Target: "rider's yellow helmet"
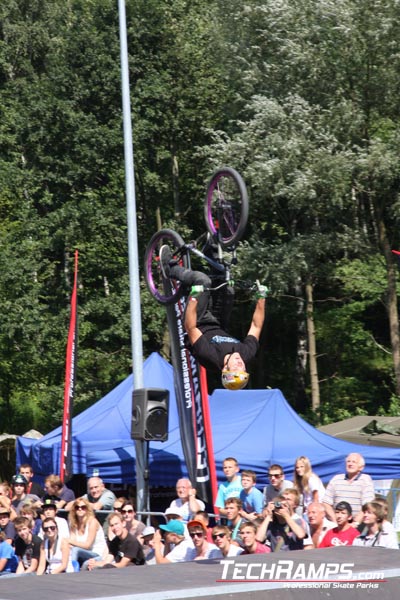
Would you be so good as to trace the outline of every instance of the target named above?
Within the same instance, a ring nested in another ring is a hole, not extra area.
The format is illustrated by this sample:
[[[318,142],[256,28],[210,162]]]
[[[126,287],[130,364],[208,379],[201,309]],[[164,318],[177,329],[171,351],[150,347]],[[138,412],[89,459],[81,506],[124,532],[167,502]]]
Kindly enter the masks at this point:
[[[249,378],[249,374],[244,371],[230,371],[224,370],[221,377],[223,386],[227,389],[232,390],[239,390],[243,388],[247,385]]]

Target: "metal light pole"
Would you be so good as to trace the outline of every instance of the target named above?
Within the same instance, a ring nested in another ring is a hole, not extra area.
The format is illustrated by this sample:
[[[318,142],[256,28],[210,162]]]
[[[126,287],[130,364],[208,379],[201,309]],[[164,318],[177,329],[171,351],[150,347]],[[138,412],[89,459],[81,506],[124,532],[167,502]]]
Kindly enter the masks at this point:
[[[138,253],[136,206],[134,179],[134,162],[131,115],[128,57],[125,0],[118,0],[120,41],[123,120],[126,193],[128,232],[129,273],[131,320],[131,337],[134,380],[134,389],[143,388],[143,357],[142,334],[140,302],[140,287]],[[135,441],[136,461],[137,511],[148,511],[149,507],[148,482],[148,442],[139,440]]]

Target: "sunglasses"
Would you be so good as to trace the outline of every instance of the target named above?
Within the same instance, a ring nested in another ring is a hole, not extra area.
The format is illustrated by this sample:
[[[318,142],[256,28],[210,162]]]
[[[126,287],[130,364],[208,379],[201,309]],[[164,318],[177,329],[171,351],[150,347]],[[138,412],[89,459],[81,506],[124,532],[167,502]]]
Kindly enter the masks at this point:
[[[204,537],[204,533],[202,532],[193,532],[188,534],[191,536],[189,537],[193,538],[197,537],[201,538]]]
[[[278,478],[282,477],[282,474],[278,474],[274,473],[276,474],[270,474],[268,475],[270,479],[271,478]]]
[[[58,528],[55,526],[46,526],[48,527],[43,527],[43,531],[46,532],[50,531],[54,531]]]
[[[86,505],[77,505],[75,508],[75,510],[81,510],[86,511],[87,509]]]
[[[0,515],[0,519],[4,518],[8,518],[10,517],[10,513],[1,513]]]
[[[220,539],[224,538],[226,535],[225,533],[219,533],[215,534],[212,534],[212,538],[213,540]]]
[[[129,513],[133,513],[135,511],[132,509],[121,509],[121,512],[125,514]]]

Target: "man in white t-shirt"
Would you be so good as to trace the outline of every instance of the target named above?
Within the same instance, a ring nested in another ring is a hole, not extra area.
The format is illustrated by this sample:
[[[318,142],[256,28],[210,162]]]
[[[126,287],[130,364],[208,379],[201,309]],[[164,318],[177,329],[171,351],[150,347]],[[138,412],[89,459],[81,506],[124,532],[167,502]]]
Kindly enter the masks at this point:
[[[178,480],[176,486],[177,498],[171,502],[169,509],[177,509],[177,512],[181,517],[186,524],[199,510],[205,510],[205,503],[196,498],[196,490],[192,485],[190,479],[183,478]]]

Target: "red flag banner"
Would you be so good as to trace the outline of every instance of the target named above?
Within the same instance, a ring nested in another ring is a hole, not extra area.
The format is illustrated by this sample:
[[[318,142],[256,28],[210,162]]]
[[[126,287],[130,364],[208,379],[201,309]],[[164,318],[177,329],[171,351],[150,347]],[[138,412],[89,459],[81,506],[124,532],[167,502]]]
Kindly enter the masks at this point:
[[[77,285],[78,263],[78,250],[75,251],[74,272],[74,280],[71,301],[70,323],[68,337],[66,355],[65,388],[64,386],[64,407],[62,431],[60,466],[60,477],[62,481],[67,481],[72,475],[72,421],[73,405],[75,382],[77,350]]]

